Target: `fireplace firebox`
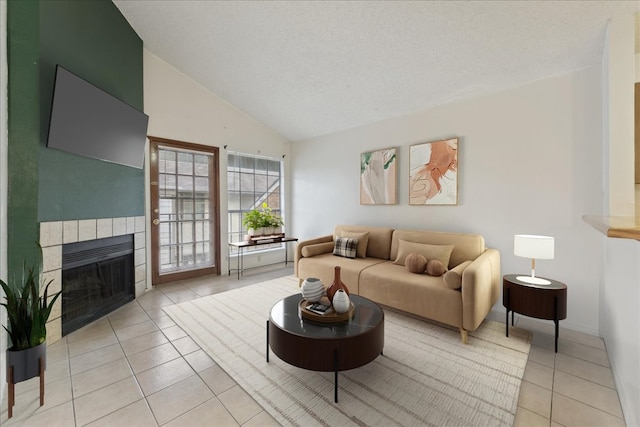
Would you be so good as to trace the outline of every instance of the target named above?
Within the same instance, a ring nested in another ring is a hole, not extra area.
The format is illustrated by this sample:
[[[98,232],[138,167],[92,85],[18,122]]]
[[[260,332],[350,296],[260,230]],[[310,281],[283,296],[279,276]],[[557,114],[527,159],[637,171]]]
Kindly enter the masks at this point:
[[[66,335],[84,326],[133,300],[135,296],[134,241],[134,235],[125,235],[62,245],[62,336]]]

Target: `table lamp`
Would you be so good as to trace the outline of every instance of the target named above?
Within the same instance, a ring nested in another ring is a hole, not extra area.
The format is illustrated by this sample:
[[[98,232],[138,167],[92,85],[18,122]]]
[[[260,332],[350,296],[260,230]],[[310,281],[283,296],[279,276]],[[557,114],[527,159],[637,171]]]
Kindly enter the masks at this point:
[[[554,259],[554,238],[549,236],[531,235],[514,235],[514,255],[532,259],[531,276],[517,276],[517,279],[523,282],[538,285],[549,285],[551,282],[543,278],[535,277],[535,259]]]

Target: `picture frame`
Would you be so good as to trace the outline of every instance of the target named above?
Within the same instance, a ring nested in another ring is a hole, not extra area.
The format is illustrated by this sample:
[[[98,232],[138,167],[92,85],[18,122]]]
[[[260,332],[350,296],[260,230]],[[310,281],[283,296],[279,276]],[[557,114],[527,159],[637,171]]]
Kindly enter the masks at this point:
[[[409,156],[409,205],[458,205],[458,137],[442,140],[411,145]]]
[[[392,205],[397,204],[397,149],[394,147],[361,153],[360,160],[360,205]]]

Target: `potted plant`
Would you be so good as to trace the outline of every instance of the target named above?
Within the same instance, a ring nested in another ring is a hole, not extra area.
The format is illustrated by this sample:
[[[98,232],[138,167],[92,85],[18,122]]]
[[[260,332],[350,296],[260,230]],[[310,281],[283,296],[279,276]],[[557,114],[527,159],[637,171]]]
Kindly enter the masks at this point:
[[[274,231],[272,219],[273,217],[273,213],[270,207],[267,206],[266,203],[263,203],[262,212],[262,226],[264,230],[264,235],[272,235]]]
[[[282,227],[284,224],[282,218],[276,214],[273,214],[271,218],[271,224],[274,230],[273,231],[274,234],[282,234]]]
[[[48,290],[52,280],[47,283],[42,294],[40,292],[40,268],[31,267],[26,273],[23,268],[22,279],[9,285],[0,279],[0,284],[5,292],[5,302],[0,304],[6,309],[9,328],[5,327],[11,340],[11,346],[7,351],[7,371],[10,376],[10,398],[12,398],[12,385],[17,383],[40,375],[41,365],[44,371],[46,364],[46,323],[53,307],[61,292],[52,295],[51,300],[48,302]],[[41,390],[41,406],[43,403],[42,388]]]
[[[259,210],[255,209],[244,213],[243,224],[247,229],[247,232],[249,236],[257,235],[262,233],[260,229],[263,227],[263,213]]]

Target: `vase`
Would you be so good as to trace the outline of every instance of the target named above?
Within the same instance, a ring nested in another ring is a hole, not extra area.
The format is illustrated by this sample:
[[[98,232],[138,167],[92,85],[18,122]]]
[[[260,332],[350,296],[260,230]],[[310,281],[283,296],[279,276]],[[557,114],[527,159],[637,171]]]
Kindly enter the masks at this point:
[[[322,282],[317,278],[306,278],[303,283],[301,291],[304,299],[311,303],[315,303],[320,300],[324,293],[324,286]]]
[[[350,306],[350,299],[348,295],[344,289],[338,289],[335,294],[333,298],[332,303],[334,310],[339,314],[345,313],[349,310]]]
[[[40,375],[40,359],[42,358],[46,369],[46,341],[34,347],[24,350],[8,350],[7,353],[6,365],[8,373],[9,367],[13,367],[13,384],[21,382]]]
[[[341,281],[340,276],[340,272],[341,268],[339,266],[335,266],[334,280],[327,290],[327,295],[330,301],[333,301],[333,298],[338,289],[343,289],[349,296],[349,291],[345,284]]]

